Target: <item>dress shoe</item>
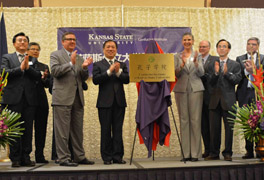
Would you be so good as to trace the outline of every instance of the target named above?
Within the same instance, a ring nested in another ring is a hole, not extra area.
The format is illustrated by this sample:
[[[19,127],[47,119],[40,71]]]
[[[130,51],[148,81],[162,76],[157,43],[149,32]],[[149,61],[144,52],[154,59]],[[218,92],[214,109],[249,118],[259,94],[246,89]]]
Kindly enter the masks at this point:
[[[77,163],[80,164],[93,165],[94,163],[94,161],[90,161],[86,158],[81,161]]]
[[[121,160],[113,160],[113,163],[116,164],[126,164],[126,160],[125,162],[122,158]]]
[[[20,162],[18,161],[13,161],[11,167],[20,167]]]
[[[180,161],[182,162],[189,161],[192,159],[190,158],[182,158]]]
[[[57,159],[56,158],[54,162],[56,163],[54,164],[59,164],[59,160]]]
[[[242,159],[250,159],[254,158],[254,154],[253,153],[249,153],[247,152],[243,157],[242,155]]]
[[[104,161],[104,164],[107,165],[111,165],[113,163],[110,161]]]
[[[58,164],[61,166],[69,166],[74,167],[78,166],[78,163],[71,162],[70,160],[67,160]]]
[[[191,161],[194,162],[198,161],[198,158],[191,158]]]
[[[44,158],[42,159],[36,159],[36,163],[49,163],[49,161],[48,161]]]
[[[209,156],[204,159],[204,160],[208,161],[209,160],[219,160],[220,159],[219,156],[210,156],[209,154]]]
[[[209,153],[206,153],[206,152],[202,154],[202,158],[205,158],[209,156]]]
[[[35,166],[35,162],[30,160],[26,160],[21,162],[21,166],[31,167]]]
[[[229,155],[225,155],[224,158],[225,161],[232,161],[232,157]]]

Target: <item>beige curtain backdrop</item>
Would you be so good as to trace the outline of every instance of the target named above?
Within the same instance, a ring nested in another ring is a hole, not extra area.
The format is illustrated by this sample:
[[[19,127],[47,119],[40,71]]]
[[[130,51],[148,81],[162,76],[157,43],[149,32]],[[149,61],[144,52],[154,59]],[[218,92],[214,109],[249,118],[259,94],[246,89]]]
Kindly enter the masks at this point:
[[[211,41],[212,45],[211,54],[216,55],[215,45],[218,40],[224,38],[230,41],[232,47],[229,58],[233,59],[237,56],[245,53],[246,41],[249,37],[254,36],[259,37],[262,43],[264,40],[263,26],[264,18],[264,10],[258,9],[226,9],[204,8],[188,8],[166,7],[124,7],[123,12],[123,17],[124,27],[191,27],[195,38],[195,49],[197,49],[199,42],[204,39]],[[49,65],[49,54],[57,49],[57,27],[122,27],[122,7],[76,7],[72,8],[4,8],[9,54],[15,50],[12,44],[12,38],[14,34],[23,31],[30,37],[30,41],[34,41],[40,43],[41,47],[41,54],[39,60]],[[100,159],[100,128],[96,107],[96,102],[98,90],[98,86],[94,86],[90,78],[88,81],[89,90],[85,92],[85,102],[86,100],[84,123],[84,145],[87,157],[93,159]],[[135,83],[131,83],[125,86],[126,96],[128,104],[123,129],[123,135],[125,151],[125,158],[130,158],[135,128],[135,116],[137,100],[137,93]],[[155,157],[171,157],[180,156],[180,149],[173,121],[170,114],[171,129],[172,131],[170,142],[170,147],[164,147],[158,146]],[[52,133],[53,120],[52,119],[52,107],[50,107],[45,153],[46,158],[50,159],[51,155]],[[234,154],[242,154],[245,152],[244,147],[244,141],[242,137],[235,136],[233,146]],[[135,158],[147,158],[147,151],[145,146],[139,144],[137,137],[134,155]],[[177,110],[174,98],[174,94],[172,94],[173,108],[178,127],[179,125]],[[263,47],[261,44],[259,52],[263,52]],[[51,97],[47,91],[50,104],[51,102]],[[34,151],[31,156],[34,157]],[[223,139],[222,145],[225,143]]]

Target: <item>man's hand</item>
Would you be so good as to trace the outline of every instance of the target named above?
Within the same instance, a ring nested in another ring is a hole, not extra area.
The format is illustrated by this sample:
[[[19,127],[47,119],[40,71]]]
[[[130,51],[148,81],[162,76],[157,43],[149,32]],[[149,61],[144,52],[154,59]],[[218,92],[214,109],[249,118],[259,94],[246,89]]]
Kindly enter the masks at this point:
[[[215,66],[214,67],[216,75],[217,73],[218,75],[219,71],[220,66],[218,61],[215,61]]]
[[[48,74],[49,74],[48,69],[45,69],[45,70],[41,78],[44,80],[47,78]]]
[[[114,62],[109,68],[109,70],[112,74],[115,70],[115,66],[116,66]]]
[[[71,61],[74,66],[76,62],[77,50],[76,50],[72,52],[74,53],[71,54]]]
[[[120,68],[120,63],[116,61],[114,64],[115,66],[115,73],[118,73]]]
[[[246,60],[244,63],[244,64],[246,71],[250,73],[251,74],[253,74],[253,68],[256,68],[254,67],[253,66],[251,60]]]
[[[85,60],[84,61],[82,65],[82,68],[85,69],[87,69],[89,65],[90,65],[94,62],[93,61],[92,57],[89,57]]]
[[[20,67],[22,71],[29,69],[29,62],[28,64],[29,60],[29,56],[27,54],[24,58],[24,59],[21,63]]]
[[[228,70],[227,65],[227,63],[224,63],[223,72],[225,74],[226,74]]]

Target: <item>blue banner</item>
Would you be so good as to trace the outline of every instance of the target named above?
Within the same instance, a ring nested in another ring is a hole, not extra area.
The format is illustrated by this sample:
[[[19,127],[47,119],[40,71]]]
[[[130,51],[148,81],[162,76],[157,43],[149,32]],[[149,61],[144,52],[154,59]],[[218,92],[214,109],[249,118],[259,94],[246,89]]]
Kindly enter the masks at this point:
[[[58,49],[62,49],[61,38],[64,32],[73,32],[76,36],[77,40],[76,49],[79,55],[80,55],[85,59],[90,56],[94,59],[94,63],[103,59],[103,43],[107,40],[113,40],[117,42],[118,46],[118,52],[116,58],[118,60],[126,63],[129,70],[129,54],[138,53],[144,53],[147,45],[150,40],[155,40],[160,46],[164,53],[176,53],[182,51],[183,47],[181,43],[182,35],[187,32],[191,32],[191,28],[187,27],[126,27],[128,28],[120,27],[98,27],[94,28],[58,28],[58,36],[57,40],[58,44]],[[92,72],[92,67],[89,66],[90,76]]]
[[[2,11],[1,15],[0,24],[0,65],[1,63],[2,57],[3,55],[8,53],[7,44],[6,31],[4,18],[4,14]]]

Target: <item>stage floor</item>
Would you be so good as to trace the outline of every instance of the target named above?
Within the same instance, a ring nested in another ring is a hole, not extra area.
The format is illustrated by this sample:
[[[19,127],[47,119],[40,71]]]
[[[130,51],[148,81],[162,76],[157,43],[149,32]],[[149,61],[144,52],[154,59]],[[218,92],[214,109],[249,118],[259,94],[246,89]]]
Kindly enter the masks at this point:
[[[76,167],[70,167],[60,166],[51,161],[47,164],[37,164],[33,167],[27,167],[11,168],[11,162],[0,162],[0,173],[29,172],[54,172],[59,171],[57,172],[65,171],[69,172],[70,171],[96,171],[127,170],[161,169],[182,168],[193,168],[222,167],[243,166],[258,165],[263,165],[264,163],[259,161],[261,159],[250,159],[246,160],[242,159],[240,154],[240,156],[233,156],[233,161],[224,161],[222,156],[220,160],[205,161],[201,158],[196,162],[192,162],[188,161],[185,163],[180,161],[181,157],[173,158],[156,158],[153,162],[152,158],[140,159],[134,159],[131,165],[129,164],[130,160],[126,159],[127,164],[122,165],[116,164],[108,165],[104,165],[102,160],[95,160],[95,165],[80,165]]]

